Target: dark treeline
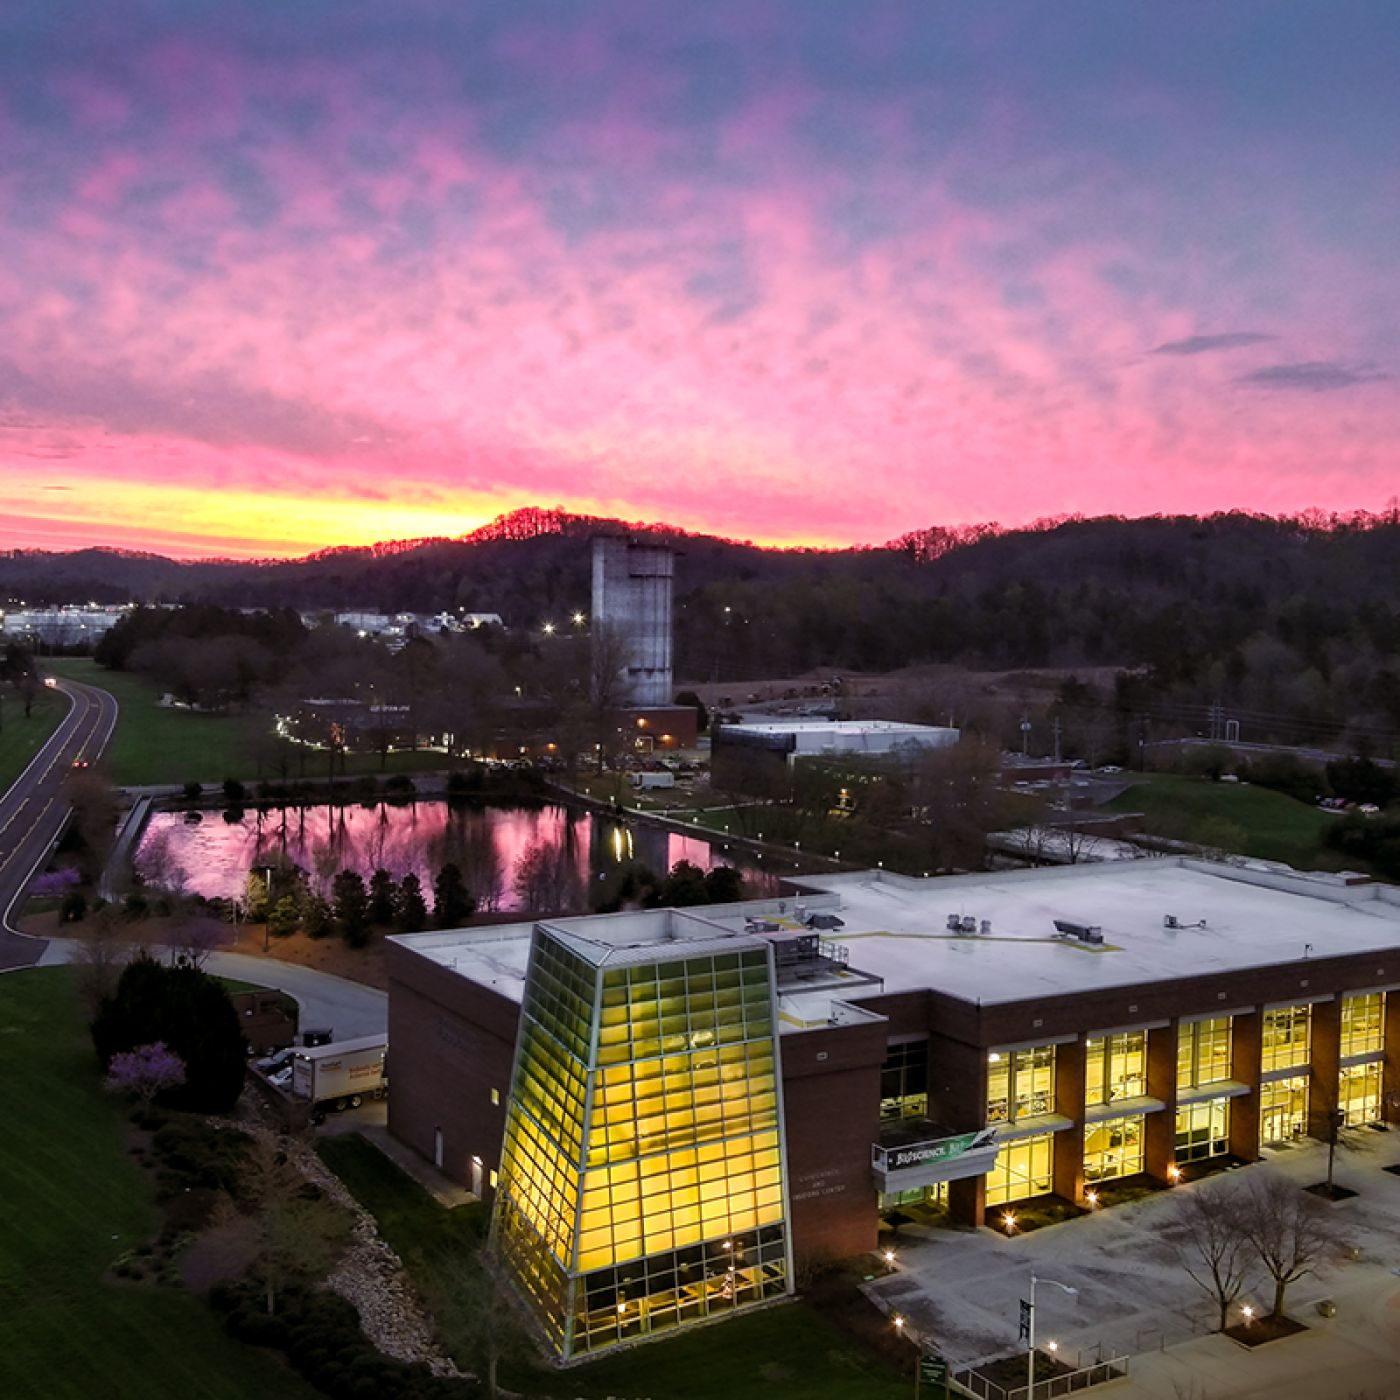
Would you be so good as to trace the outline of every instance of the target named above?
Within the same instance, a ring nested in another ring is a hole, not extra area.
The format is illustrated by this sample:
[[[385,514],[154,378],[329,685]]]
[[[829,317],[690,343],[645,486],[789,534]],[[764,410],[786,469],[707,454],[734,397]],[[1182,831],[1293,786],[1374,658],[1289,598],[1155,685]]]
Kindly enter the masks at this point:
[[[984,669],[1109,667],[1132,673],[1105,702],[1166,716],[1220,706],[1242,720],[1250,738],[1322,740],[1347,728],[1384,746],[1400,724],[1400,518],[1394,510],[1381,515],[1264,517],[1240,513],[1198,517],[1072,519],[1017,532],[985,527],[922,530],[882,548],[835,551],[772,550],[655,527],[631,531],[676,545],[676,679],[742,683],[811,671],[876,672],[928,662]],[[0,557],[0,591],[64,601],[125,590],[133,599],[273,610],[351,608],[428,613],[451,609],[502,613],[520,650],[522,636],[589,608],[590,535],[618,524],[551,512],[516,512],[470,538],[340,550],[293,562],[179,564],[151,557],[89,551],[70,556],[17,552]],[[66,559],[71,580],[109,581],[78,595],[63,584]]]

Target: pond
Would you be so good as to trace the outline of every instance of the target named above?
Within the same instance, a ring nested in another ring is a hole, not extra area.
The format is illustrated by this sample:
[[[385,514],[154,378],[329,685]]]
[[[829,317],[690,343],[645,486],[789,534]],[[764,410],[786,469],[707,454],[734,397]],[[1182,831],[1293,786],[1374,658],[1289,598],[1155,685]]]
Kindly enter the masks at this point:
[[[400,805],[385,802],[276,808],[267,811],[162,813],[152,815],[136,852],[136,867],[151,886],[178,887],[211,898],[243,898],[250,869],[287,859],[307,871],[312,888],[329,897],[333,876],[349,868],[368,880],[381,867],[399,881],[410,871],[418,876],[430,905],[433,880],[446,862],[457,863],[483,911],[525,909],[530,903],[516,891],[517,874],[527,856],[565,900],[553,906],[589,908],[614,895],[627,869],[640,863],[662,877],[681,859],[707,870],[722,864],[735,866],[745,878],[747,890],[758,896],[776,891],[778,877],[728,851],[723,844],[642,823],[632,823],[551,805],[534,808],[464,806],[424,799]]]

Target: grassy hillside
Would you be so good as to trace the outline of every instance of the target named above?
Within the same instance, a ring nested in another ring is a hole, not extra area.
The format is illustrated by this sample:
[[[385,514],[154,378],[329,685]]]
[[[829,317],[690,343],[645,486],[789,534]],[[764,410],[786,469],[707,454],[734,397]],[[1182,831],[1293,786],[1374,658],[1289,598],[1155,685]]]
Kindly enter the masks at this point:
[[[1338,856],[1321,845],[1323,832],[1337,818],[1315,807],[1269,789],[1244,784],[1218,783],[1202,778],[1161,775],[1136,783],[1106,806],[1108,811],[1144,813],[1148,830],[1170,838],[1220,846],[1233,852],[1286,863],[1301,869],[1338,868]]]
[[[22,701],[11,691],[5,690],[0,700],[0,792],[7,790],[52,733],[67,712],[68,702],[65,697],[45,687],[37,695],[29,717],[25,718]]]
[[[0,978],[0,1067],[6,1139],[0,1162],[0,1391],[8,1400],[190,1400],[240,1400],[254,1394],[269,1400],[313,1400],[317,1393],[267,1357],[230,1339],[201,1300],[178,1289],[106,1282],[104,1274],[120,1256],[142,1244],[160,1226],[151,1184],[120,1148],[127,1107],[100,1088],[95,1058],[79,1013],[68,968],[13,972]]]
[[[102,766],[116,786],[181,785],[191,782],[217,786],[231,776],[251,787],[261,778],[254,755],[260,738],[268,731],[269,719],[263,712],[209,714],[159,706],[160,688],[141,677],[99,667],[89,659],[57,659],[50,664],[55,674],[104,689],[116,698],[122,709],[114,739]],[[438,770],[446,764],[442,753],[391,753],[381,770],[379,754],[347,754],[344,773],[374,775]],[[312,781],[326,778],[326,754],[308,750],[305,776]]]

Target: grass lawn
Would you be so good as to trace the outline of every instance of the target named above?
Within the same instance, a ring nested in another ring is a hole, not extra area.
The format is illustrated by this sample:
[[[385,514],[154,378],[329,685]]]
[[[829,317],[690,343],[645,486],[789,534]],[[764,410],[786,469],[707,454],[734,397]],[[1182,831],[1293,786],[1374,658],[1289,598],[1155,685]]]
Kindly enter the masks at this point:
[[[653,1400],[790,1400],[906,1400],[911,1384],[882,1369],[820,1315],[797,1302],[672,1336],[559,1373],[540,1368],[502,1367],[503,1384],[529,1394],[601,1400],[608,1396],[645,1397]],[[453,1264],[478,1246],[487,1224],[482,1206],[445,1208],[361,1136],[326,1137],[317,1145],[322,1157],[378,1222],[382,1236],[403,1258],[421,1292],[430,1302],[450,1286]]]
[[[276,780],[276,774],[259,773],[255,753],[270,724],[266,712],[208,714],[158,706],[161,688],[139,676],[102,669],[89,659],[57,658],[49,666],[59,676],[93,685],[114,695],[121,708],[117,729],[103,765],[116,786],[181,785],[191,782],[217,786],[231,776],[251,786],[261,779]],[[382,770],[379,754],[346,754],[344,773],[375,776],[441,770],[449,765],[442,753],[420,751],[389,754]],[[317,782],[327,776],[328,754],[310,749],[306,755],[306,778]],[[299,779],[302,773],[295,771],[289,777]]]
[[[1142,812],[1168,836],[1211,844],[1212,824],[1227,823],[1243,834],[1242,854],[1284,862],[1301,869],[1337,868],[1339,858],[1321,845],[1322,834],[1336,818],[1308,804],[1269,789],[1244,784],[1216,783],[1204,778],[1158,775],[1137,783],[1107,805],[1107,811]]]
[[[12,690],[6,689],[0,699],[0,792],[6,791],[19,776],[68,712],[69,700],[45,686],[36,694],[29,718],[25,718],[23,701]]]
[[[87,659],[56,658],[50,665],[55,674],[111,692],[121,708],[115,735],[103,763],[112,782],[119,786],[196,783],[219,784],[227,777],[244,777],[250,764],[246,754],[266,726],[266,718],[258,714],[205,715],[184,710],[159,708],[160,688],[137,676],[103,669]]]
[[[230,1339],[203,1301],[178,1289],[103,1282],[103,1272],[122,1254],[140,1244],[159,1227],[151,1184],[120,1149],[127,1106],[102,1090],[66,967],[9,973],[0,978],[0,1082],[4,1087],[5,1144],[0,1160],[0,1390],[7,1400],[93,1400],[188,1400],[191,1396],[313,1400],[319,1394],[262,1353]]]

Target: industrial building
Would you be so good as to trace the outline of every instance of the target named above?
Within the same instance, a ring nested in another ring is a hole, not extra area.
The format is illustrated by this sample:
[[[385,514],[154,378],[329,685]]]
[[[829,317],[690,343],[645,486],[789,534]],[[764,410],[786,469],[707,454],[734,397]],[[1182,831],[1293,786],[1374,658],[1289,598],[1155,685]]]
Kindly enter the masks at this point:
[[[747,719],[736,723],[717,724],[712,731],[712,770],[716,784],[727,790],[760,794],[781,789],[791,780],[792,771],[799,760],[873,759],[886,761],[922,750],[948,748],[959,742],[959,729],[880,720],[852,721],[783,718],[772,720]]]
[[[496,1243],[542,1330],[564,1359],[761,1302],[790,1290],[794,1260],[855,1254],[875,1247],[881,1214],[916,1202],[945,1209],[958,1221],[996,1224],[1024,1202],[1054,1197],[1081,1206],[1105,1183],[1149,1177],[1165,1184],[1209,1161],[1253,1161],[1267,1143],[1398,1117],[1400,1086],[1392,1051],[1400,1033],[1400,891],[1359,878],[1163,859],[923,880],[876,872],[800,878],[785,897],[734,905],[602,915],[407,936],[391,940],[389,1017],[395,1080],[390,1129],[485,1198],[495,1198]]]

